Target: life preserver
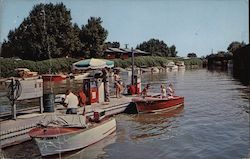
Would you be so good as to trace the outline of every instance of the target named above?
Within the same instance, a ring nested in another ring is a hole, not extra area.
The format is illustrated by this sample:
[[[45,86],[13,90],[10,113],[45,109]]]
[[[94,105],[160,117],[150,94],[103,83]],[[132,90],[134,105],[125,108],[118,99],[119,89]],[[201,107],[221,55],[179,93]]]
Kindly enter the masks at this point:
[[[81,106],[85,106],[86,104],[86,96],[83,91],[79,91],[79,105]]]

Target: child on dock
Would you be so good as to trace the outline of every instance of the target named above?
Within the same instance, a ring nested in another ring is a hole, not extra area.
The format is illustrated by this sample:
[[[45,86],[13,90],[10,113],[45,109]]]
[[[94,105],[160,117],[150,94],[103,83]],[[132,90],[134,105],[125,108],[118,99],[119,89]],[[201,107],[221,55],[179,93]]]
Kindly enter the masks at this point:
[[[121,77],[119,76],[119,72],[121,71],[117,70],[114,75],[114,81],[116,96],[117,98],[121,98],[121,96],[122,98],[121,93],[124,89],[121,81]]]

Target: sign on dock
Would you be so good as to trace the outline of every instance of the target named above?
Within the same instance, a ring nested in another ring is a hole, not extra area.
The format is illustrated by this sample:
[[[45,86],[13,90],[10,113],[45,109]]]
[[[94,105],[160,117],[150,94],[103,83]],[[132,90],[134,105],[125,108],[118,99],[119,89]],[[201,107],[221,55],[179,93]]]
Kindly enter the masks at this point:
[[[38,98],[43,96],[43,79],[35,79],[33,80],[21,80],[20,82],[22,90],[20,95],[21,96],[16,99],[18,100],[23,100],[27,99]]]

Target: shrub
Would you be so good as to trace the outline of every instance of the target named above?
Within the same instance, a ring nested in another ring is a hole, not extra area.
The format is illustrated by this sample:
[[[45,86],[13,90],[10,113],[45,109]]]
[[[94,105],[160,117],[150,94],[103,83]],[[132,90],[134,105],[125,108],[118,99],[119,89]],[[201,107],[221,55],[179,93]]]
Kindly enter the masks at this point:
[[[22,67],[30,69],[31,71],[35,71],[39,73],[40,74],[49,73],[50,70],[51,72],[52,73],[63,72],[67,72],[67,73],[71,72],[71,67],[74,62],[79,61],[78,59],[70,58],[58,58],[41,61],[37,62],[25,60],[17,60],[10,58],[3,58],[1,59],[0,60],[0,77],[6,77],[15,76],[17,75],[16,71],[13,71],[17,68],[21,68]]]

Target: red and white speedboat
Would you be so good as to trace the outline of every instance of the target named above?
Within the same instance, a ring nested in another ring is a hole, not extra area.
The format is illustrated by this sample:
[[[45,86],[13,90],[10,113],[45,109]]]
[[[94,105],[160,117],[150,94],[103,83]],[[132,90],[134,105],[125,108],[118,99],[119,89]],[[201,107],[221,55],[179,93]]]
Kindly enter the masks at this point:
[[[86,123],[82,115],[65,115],[55,118],[58,120],[52,120],[45,126],[35,128],[30,131],[29,134],[32,139],[34,139],[39,149],[42,156],[45,156],[59,154],[64,152],[71,151],[84,148],[97,142],[101,140],[112,133],[116,130],[116,122],[114,118],[108,118],[104,120],[97,122],[91,122],[87,124]]]
[[[136,106],[138,113],[148,113],[162,111],[170,111],[175,109],[183,105],[184,105],[184,97],[179,96],[175,96],[171,98],[167,98],[151,97],[144,97],[133,98],[132,101],[133,102],[137,105]]]
[[[67,76],[62,74],[43,74],[42,77],[43,80],[46,81],[59,81],[63,80],[67,78]]]

